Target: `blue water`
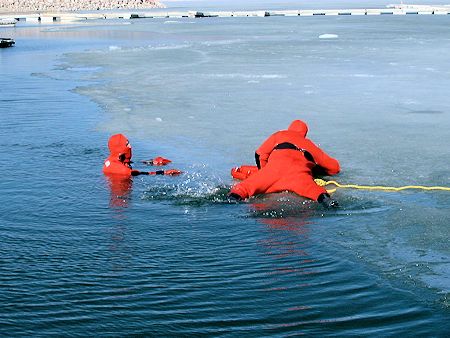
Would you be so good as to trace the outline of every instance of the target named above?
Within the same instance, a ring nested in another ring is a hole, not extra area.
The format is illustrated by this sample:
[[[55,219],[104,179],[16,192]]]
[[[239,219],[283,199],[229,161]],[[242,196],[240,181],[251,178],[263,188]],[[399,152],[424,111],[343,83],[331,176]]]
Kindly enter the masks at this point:
[[[450,195],[446,192],[411,191],[399,193],[339,190],[335,194],[342,207],[332,212],[288,193],[254,198],[243,204],[228,204],[224,196],[233,182],[228,172],[232,166],[251,162],[254,150],[270,132],[286,127],[294,117],[309,122],[311,138],[340,160],[344,171],[335,179],[343,183],[398,185],[413,184],[450,186],[448,141],[450,65],[446,53],[450,47],[449,18],[433,16],[381,17],[175,19],[99,22],[88,25],[19,26],[4,33],[16,38],[16,47],[0,51],[0,143],[5,152],[2,164],[0,243],[0,336],[51,335],[244,336],[419,336],[446,337],[450,331],[448,302],[450,261],[448,225]],[[138,177],[126,182],[109,182],[101,173],[102,160],[107,156],[106,140],[114,132],[125,132],[133,145],[135,161],[161,155],[173,160],[172,166],[185,171],[180,177]]]

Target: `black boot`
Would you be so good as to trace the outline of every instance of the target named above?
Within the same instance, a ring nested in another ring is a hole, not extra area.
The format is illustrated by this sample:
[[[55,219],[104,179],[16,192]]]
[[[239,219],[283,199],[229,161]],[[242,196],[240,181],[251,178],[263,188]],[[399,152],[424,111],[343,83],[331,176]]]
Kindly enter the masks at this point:
[[[235,193],[229,193],[227,196],[229,202],[238,202],[243,200],[241,196]]]
[[[339,205],[337,201],[331,198],[329,194],[323,193],[318,197],[318,202],[322,204],[324,207],[329,208],[335,208],[339,207]]]

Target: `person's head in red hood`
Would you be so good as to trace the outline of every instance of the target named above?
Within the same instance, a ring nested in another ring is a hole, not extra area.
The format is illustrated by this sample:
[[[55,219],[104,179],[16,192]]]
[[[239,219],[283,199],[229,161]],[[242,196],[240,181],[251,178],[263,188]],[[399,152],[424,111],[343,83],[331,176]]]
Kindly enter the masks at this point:
[[[131,175],[131,164],[132,150],[128,140],[126,136],[122,134],[116,134],[111,136],[108,142],[108,146],[110,153],[109,157],[105,160],[103,168],[103,172],[107,174],[114,174]]]
[[[301,133],[303,137],[306,137],[306,135],[308,131],[308,127],[306,123],[300,120],[295,120],[289,125],[288,129],[289,131],[293,131]]]
[[[108,147],[110,151],[110,158],[114,157],[120,160],[124,163],[129,164],[131,163],[132,152],[130,143],[126,136],[122,134],[116,134],[111,136],[108,142]]]

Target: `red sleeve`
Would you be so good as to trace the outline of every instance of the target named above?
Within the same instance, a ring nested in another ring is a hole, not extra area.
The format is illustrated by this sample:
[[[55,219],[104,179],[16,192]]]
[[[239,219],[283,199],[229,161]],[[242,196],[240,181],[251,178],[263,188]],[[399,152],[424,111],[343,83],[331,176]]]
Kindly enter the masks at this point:
[[[311,141],[307,139],[309,145],[306,149],[311,152],[314,158],[316,164],[322,168],[329,175],[334,175],[340,173],[340,165],[338,161],[334,158],[330,156],[321,149]]]
[[[266,139],[256,151],[256,152],[259,156],[259,160],[261,165],[261,168],[265,166],[267,163],[269,157],[275,146],[277,145],[276,138],[277,133],[273,133],[270,137]]]

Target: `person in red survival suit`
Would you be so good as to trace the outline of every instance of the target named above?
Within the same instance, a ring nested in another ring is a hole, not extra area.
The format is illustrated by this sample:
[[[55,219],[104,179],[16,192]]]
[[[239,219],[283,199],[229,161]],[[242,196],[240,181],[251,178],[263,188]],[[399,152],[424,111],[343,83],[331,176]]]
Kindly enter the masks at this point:
[[[127,207],[132,185],[132,181],[131,176],[144,175],[177,175],[181,173],[180,171],[175,169],[163,170],[159,170],[151,172],[146,172],[132,169],[131,165],[132,149],[127,138],[122,134],[116,134],[111,136],[108,142],[108,147],[110,151],[109,157],[104,161],[103,172],[107,177],[110,186],[111,194],[110,206],[115,207]],[[159,165],[164,165],[172,161],[159,157],[158,156],[158,161],[150,160],[145,162],[146,164]]]
[[[313,173],[317,171],[325,175],[334,175],[340,172],[340,166],[338,161],[327,154],[306,137],[308,130],[307,124],[300,120],[294,120],[287,129],[276,132],[269,137],[255,152],[256,163],[259,170],[255,173],[233,187],[229,193],[229,197],[241,200],[259,194],[289,191],[321,203],[328,207],[337,207],[338,203],[330,197],[324,187],[319,186],[314,182]]]
[[[128,207],[129,197],[132,185],[132,181],[131,177],[133,172],[131,165],[132,150],[128,140],[123,134],[117,134],[110,137],[108,144],[110,155],[104,162],[103,169],[104,174],[107,176],[111,192],[110,202],[110,206],[115,208],[119,207],[124,208]]]
[[[132,149],[127,138],[122,134],[116,134],[111,136],[108,142],[108,147],[110,151],[110,155],[104,162],[103,169],[103,173],[109,175],[133,176],[142,175],[177,175],[182,173],[178,170],[173,169],[169,170],[161,170],[150,172],[141,171],[132,169],[131,163]]]

